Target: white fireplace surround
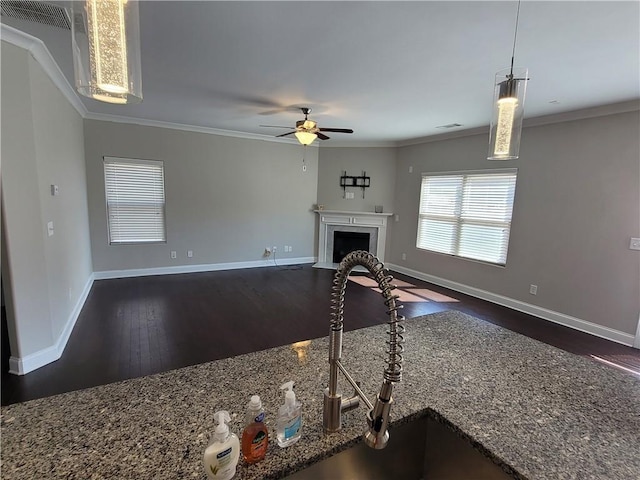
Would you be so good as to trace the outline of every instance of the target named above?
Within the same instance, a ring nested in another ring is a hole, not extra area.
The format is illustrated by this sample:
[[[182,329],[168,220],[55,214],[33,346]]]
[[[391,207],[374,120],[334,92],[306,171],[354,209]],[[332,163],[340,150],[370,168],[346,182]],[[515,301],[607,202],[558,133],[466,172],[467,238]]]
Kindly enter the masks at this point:
[[[386,243],[386,235],[388,218],[394,214],[390,213],[353,212],[322,210],[313,210],[319,215],[318,261],[313,267],[335,269],[338,265],[332,262],[333,256],[334,232],[339,231],[369,233],[369,252],[377,256],[383,263]]]

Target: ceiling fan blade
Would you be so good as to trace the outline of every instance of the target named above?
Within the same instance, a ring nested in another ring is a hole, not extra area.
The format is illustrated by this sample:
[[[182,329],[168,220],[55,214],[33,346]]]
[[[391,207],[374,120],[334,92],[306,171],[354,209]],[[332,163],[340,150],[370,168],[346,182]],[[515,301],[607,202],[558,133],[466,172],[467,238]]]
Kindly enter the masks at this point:
[[[343,133],[349,133],[349,134],[353,133],[353,130],[352,129],[348,129],[330,128],[319,128],[320,131],[332,132]]]
[[[289,129],[294,127],[287,126],[283,126],[269,125],[259,125],[260,127],[275,128],[284,128]]]
[[[326,135],[322,134],[324,133],[317,132],[317,137],[322,140],[326,140],[330,138]]]
[[[290,135],[296,133],[295,131],[293,131],[279,135],[276,136],[276,138],[278,137],[282,137]]]

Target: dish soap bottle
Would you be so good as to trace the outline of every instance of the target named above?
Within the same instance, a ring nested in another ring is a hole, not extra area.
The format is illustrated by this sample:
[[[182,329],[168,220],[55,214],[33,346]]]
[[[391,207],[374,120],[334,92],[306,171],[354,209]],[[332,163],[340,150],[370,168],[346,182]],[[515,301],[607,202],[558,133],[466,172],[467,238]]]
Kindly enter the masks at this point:
[[[245,461],[250,464],[256,463],[264,458],[266,454],[268,445],[268,430],[264,423],[264,419],[265,413],[259,396],[255,395],[251,397],[247,407],[247,412],[245,418],[245,426],[242,434],[241,447],[242,454]]]
[[[293,388],[294,382],[290,381],[283,384],[280,389],[285,390],[285,403],[279,408],[276,429],[278,446],[282,447],[286,447],[293,444],[299,440],[301,436],[302,422],[302,405],[300,401],[297,401]]]
[[[218,411],[214,415],[217,424],[209,446],[205,449],[203,461],[206,472],[209,478],[213,480],[229,480],[235,475],[240,451],[239,438],[234,434],[229,432],[229,428],[226,423],[230,421],[230,417],[228,411]]]

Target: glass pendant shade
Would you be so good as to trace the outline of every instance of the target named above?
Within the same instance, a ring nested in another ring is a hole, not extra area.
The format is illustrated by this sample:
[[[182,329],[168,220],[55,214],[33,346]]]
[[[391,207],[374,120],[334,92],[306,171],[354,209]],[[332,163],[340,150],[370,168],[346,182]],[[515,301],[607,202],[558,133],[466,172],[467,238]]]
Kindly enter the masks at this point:
[[[300,143],[303,145],[310,145],[317,138],[317,134],[309,132],[303,131],[297,131],[296,130],[295,135]]]
[[[117,104],[137,103],[142,101],[139,16],[138,4],[137,0],[87,0],[73,2],[72,45],[76,88],[80,94],[100,101]]]
[[[528,72],[526,68],[509,68],[496,73],[494,100],[493,105],[493,113],[491,122],[488,160],[511,160],[518,159],[524,111],[524,105],[526,86],[528,79]]]

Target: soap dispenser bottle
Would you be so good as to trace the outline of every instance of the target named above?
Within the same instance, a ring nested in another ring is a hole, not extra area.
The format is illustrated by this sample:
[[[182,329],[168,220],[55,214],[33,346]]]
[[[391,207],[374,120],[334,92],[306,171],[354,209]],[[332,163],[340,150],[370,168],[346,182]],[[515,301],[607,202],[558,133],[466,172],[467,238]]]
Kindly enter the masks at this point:
[[[265,413],[259,396],[255,395],[251,397],[247,407],[247,412],[245,418],[245,426],[242,434],[241,447],[242,454],[245,461],[250,464],[256,463],[264,458],[266,454],[268,445],[268,431],[264,421]]]
[[[217,424],[209,446],[205,450],[203,459],[205,470],[209,478],[213,480],[230,480],[235,474],[240,452],[239,438],[235,434],[229,433],[229,429],[226,423],[230,421],[230,417],[228,411],[218,411],[214,415]]]
[[[294,381],[290,381],[283,384],[280,388],[285,391],[285,403],[279,408],[276,428],[277,442],[280,447],[286,447],[295,443],[300,439],[302,431],[302,406],[301,402],[296,400],[296,396],[293,390]]]

